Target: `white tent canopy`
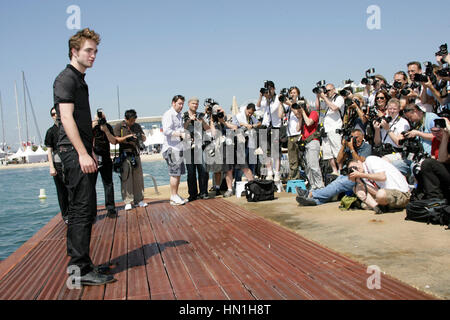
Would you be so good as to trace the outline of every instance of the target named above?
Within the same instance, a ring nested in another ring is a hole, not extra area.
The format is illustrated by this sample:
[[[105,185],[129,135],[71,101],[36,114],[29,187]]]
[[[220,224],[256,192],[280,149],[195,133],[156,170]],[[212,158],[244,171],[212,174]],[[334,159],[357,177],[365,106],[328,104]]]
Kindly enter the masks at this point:
[[[156,145],[163,144],[164,142],[164,136],[160,129],[153,129],[150,133],[146,138],[146,141],[144,142],[145,146]]]

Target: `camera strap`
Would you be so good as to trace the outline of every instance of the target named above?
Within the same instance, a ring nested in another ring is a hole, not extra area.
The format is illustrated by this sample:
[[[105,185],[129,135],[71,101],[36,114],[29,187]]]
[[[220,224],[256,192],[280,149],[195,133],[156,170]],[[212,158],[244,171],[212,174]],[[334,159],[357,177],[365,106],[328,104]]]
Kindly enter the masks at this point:
[[[397,115],[397,117],[389,128],[389,131],[387,131],[385,136],[382,142],[382,144],[384,144],[386,140],[389,135],[389,132],[394,125],[399,121],[400,121],[400,115]],[[381,136],[381,132],[380,130],[380,134]]]

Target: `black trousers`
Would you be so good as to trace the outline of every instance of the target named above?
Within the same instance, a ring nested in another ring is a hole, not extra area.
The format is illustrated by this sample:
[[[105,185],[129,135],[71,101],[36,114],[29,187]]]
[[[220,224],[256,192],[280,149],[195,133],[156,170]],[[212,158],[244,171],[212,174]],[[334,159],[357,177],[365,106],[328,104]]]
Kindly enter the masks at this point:
[[[76,266],[80,268],[81,277],[92,270],[92,261],[90,257],[90,245],[92,226],[95,221],[97,212],[96,203],[96,192],[95,188],[96,178],[96,174],[84,174],[80,169],[78,153],[73,149],[69,151],[60,151],[60,155],[63,165],[64,181],[67,188],[69,197],[68,216],[67,241],[67,253],[71,258],[67,266]]]
[[[115,209],[114,191],[113,178],[113,166],[111,158],[108,156],[102,156],[102,161],[103,165],[97,170],[99,171],[95,173],[95,178],[97,182],[98,172],[100,172],[101,177],[104,188],[105,200],[105,206],[107,210]]]
[[[68,219],[68,213],[67,215],[69,204],[69,198],[68,191],[64,183],[63,177],[63,173],[62,164],[60,163],[54,163],[54,166],[57,172],[57,175],[52,177],[54,181],[56,188],[58,201],[62,216],[62,218],[64,221]]]
[[[441,163],[434,159],[427,159],[422,162],[421,169],[418,179],[418,186],[425,195],[425,199],[430,199],[435,198],[444,199],[446,198],[450,202],[450,166],[446,164]]]
[[[209,175],[206,171],[205,164],[194,164],[194,154],[192,150],[191,156],[192,164],[186,164],[187,174],[187,178],[189,198],[193,198],[197,197],[199,193],[197,189],[200,189],[200,194],[208,194],[208,189],[207,191],[208,185]],[[197,174],[198,172],[198,184],[199,188],[197,188]]]

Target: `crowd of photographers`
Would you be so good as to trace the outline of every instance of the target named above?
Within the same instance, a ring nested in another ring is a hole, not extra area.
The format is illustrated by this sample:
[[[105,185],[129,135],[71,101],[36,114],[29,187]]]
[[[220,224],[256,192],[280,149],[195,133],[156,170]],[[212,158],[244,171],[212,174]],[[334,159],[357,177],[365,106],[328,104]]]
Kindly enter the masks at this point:
[[[298,87],[283,88],[277,95],[274,81],[265,81],[256,104],[251,103],[241,108],[237,114],[228,118],[219,104],[212,99],[205,99],[203,113],[198,112],[199,99],[195,98],[189,99],[189,110],[181,116],[186,134],[177,141],[183,150],[191,150],[176,164],[183,167],[185,160],[188,167],[189,200],[185,200],[174,194],[173,204],[181,204],[201,198],[208,198],[207,183],[210,172],[213,178],[213,191],[226,197],[234,193],[233,181],[239,181],[243,173],[249,182],[254,179],[274,180],[276,184],[284,180],[307,180],[307,189],[297,188],[297,202],[301,205],[319,205],[344,195],[355,196],[361,200],[364,207],[379,213],[404,208],[411,199],[446,198],[450,196],[450,168],[448,152],[450,101],[448,94],[450,75],[448,64],[450,60],[446,45],[442,45],[436,55],[436,63],[426,62],[411,62],[406,65],[407,72],[399,71],[394,74],[391,82],[381,75],[375,74],[375,69],[368,69],[361,83],[364,88],[361,92],[354,92],[353,81],[347,80],[343,89],[338,91],[334,85],[323,81],[318,82],[313,90],[316,100],[313,108],[301,95]],[[288,153],[289,172],[283,175],[281,164],[283,150]],[[196,189],[198,179],[200,192]]]

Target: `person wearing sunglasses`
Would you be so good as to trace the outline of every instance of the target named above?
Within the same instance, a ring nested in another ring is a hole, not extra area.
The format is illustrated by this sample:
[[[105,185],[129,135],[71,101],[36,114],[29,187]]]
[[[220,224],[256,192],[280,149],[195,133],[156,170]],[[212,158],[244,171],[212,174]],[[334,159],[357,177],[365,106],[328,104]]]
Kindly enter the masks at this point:
[[[392,210],[401,210],[405,208],[409,201],[411,195],[408,183],[404,175],[389,162],[381,158],[374,156],[368,156],[364,162],[357,160],[353,160],[348,164],[349,168],[349,179],[355,182],[354,192],[359,199],[364,203],[363,207],[374,211],[377,215]]]
[[[64,183],[63,176],[63,171],[62,166],[61,159],[58,153],[57,142],[58,144],[59,129],[57,115],[55,107],[52,107],[50,112],[54,125],[47,130],[45,138],[45,145],[47,148],[50,172],[50,176],[52,176],[56,187],[58,201],[63,221],[67,224],[68,222],[68,212],[67,214],[69,197],[68,196],[68,190]]]

